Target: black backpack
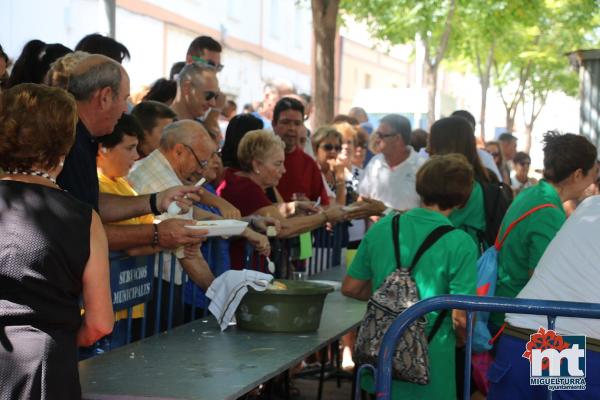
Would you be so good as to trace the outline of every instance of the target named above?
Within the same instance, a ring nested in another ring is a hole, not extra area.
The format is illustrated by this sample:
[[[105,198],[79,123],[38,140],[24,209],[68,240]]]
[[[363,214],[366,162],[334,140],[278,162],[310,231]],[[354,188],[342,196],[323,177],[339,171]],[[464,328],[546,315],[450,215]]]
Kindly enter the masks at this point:
[[[511,187],[501,182],[479,182],[482,188],[486,225],[486,230],[479,235],[480,242],[485,242],[484,249],[494,244],[502,222],[503,218],[513,199],[513,195]]]

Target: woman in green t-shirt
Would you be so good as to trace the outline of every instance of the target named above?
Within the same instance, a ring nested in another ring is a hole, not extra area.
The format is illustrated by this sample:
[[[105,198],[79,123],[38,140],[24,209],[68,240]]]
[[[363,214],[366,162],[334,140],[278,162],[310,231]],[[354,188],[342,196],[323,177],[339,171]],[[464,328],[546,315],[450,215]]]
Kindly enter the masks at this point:
[[[479,248],[484,251],[492,243],[485,243],[483,238],[486,230],[486,222],[482,184],[491,183],[491,174],[481,163],[477,150],[473,127],[465,118],[459,117],[441,118],[432,125],[429,140],[428,151],[430,155],[440,155],[456,153],[463,155],[473,168],[475,180],[468,200],[465,205],[452,211],[448,217],[454,226],[468,233]]]
[[[402,265],[410,265],[415,253],[429,234],[440,225],[452,225],[447,215],[467,201],[473,185],[473,169],[462,155],[452,154],[443,156],[434,156],[421,167],[416,176],[416,190],[421,198],[422,207],[405,212],[400,216],[400,255]],[[443,294],[474,294],[476,283],[476,261],[478,254],[475,244],[464,231],[456,229],[444,235],[425,252],[412,271],[421,299]],[[455,348],[457,337],[464,338],[466,319],[464,311],[454,310],[451,318],[444,318],[440,328],[429,344],[430,364],[430,384],[421,385],[395,380],[392,387],[394,399],[455,399]],[[392,215],[388,215],[373,226],[362,241],[343,283],[341,292],[345,295],[366,301],[396,267],[395,257],[392,243]],[[366,390],[373,392],[374,388],[372,376],[365,376],[361,383]],[[427,315],[427,331],[428,333],[439,313],[433,312]]]
[[[598,171],[596,163],[597,155],[596,147],[583,136],[572,134],[561,135],[550,131],[544,137],[544,178],[536,185],[522,191],[511,204],[503,219],[499,233],[500,238],[511,223],[533,208],[545,204],[551,204],[553,207],[539,209],[517,224],[504,241],[498,257],[498,279],[495,296],[515,297],[527,283],[545,250],[566,219],[562,204],[567,201],[579,198],[583,192],[596,178]],[[504,314],[492,314],[491,321],[498,327],[503,324]],[[568,252],[573,249],[564,249]]]

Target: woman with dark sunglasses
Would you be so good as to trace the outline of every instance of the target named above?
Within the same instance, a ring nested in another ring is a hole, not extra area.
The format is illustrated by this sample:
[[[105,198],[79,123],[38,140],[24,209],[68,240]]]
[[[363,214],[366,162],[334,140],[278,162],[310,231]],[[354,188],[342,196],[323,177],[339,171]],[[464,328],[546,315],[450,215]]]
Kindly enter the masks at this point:
[[[322,126],[316,131],[311,139],[316,160],[321,170],[326,188],[330,199],[341,205],[346,205],[345,169],[343,164],[338,161],[338,155],[342,149],[342,135],[332,126]]]

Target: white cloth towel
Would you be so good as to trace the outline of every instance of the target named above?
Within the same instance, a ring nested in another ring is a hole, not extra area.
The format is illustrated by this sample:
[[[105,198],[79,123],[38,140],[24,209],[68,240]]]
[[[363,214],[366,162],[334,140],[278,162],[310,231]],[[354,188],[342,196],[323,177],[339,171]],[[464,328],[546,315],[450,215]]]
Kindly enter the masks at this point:
[[[227,271],[215,279],[206,291],[206,295],[211,301],[209,306],[209,310],[215,317],[223,332],[234,318],[234,314],[239,304],[244,296],[247,292],[249,286],[258,291],[262,291],[266,290],[269,284],[273,279],[272,275],[245,269],[240,271],[234,270]]]

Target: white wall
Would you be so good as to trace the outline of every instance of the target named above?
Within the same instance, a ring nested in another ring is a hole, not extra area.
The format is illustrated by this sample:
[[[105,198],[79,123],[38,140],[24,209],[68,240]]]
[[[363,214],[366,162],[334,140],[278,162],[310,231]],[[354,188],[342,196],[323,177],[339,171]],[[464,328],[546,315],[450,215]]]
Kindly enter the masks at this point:
[[[123,65],[130,75],[132,92],[145,85],[149,85],[157,79],[163,76],[164,71],[163,60],[164,49],[163,42],[164,24],[160,21],[154,19],[129,12],[117,7],[116,14],[116,40],[126,45],[131,55],[131,60],[124,60]],[[167,74],[170,67],[170,63],[167,69]]]
[[[311,13],[307,3],[294,0],[162,0],[144,0],[149,4],[160,7],[196,23],[219,31],[226,45],[222,57],[222,63],[227,67],[218,75],[223,91],[233,94],[239,105],[261,99],[263,87],[266,80],[282,77],[291,81],[302,91],[310,92],[310,75],[262,58],[259,54],[253,54],[245,48],[227,47],[228,39],[238,39],[279,56],[285,56],[304,64],[310,64],[312,47]],[[106,26],[102,3],[98,0],[0,0],[0,42],[11,59],[16,59],[27,41],[37,38],[49,43],[58,42],[72,48],[86,34],[97,32],[106,34]],[[167,77],[171,66],[174,62],[183,61],[189,44],[193,38],[207,32],[195,32],[183,27],[117,7],[116,16],[116,39],[127,46],[131,54],[131,60],[123,63],[130,76],[133,93],[161,77]],[[282,29],[275,33],[270,27],[273,22]]]
[[[48,43],[61,43],[73,49],[78,41],[87,34],[99,31],[102,26],[103,17],[99,10],[97,0],[55,0],[51,1],[33,0],[0,0],[0,42],[7,53],[14,61],[19,55],[23,47],[29,40],[38,39]]]

